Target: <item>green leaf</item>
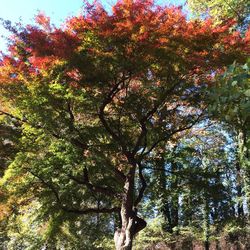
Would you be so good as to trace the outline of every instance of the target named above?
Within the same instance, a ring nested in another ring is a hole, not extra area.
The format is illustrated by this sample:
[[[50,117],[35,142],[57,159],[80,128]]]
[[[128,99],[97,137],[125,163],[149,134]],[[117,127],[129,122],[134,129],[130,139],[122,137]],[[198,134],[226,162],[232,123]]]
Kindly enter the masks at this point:
[[[248,89],[248,90],[244,92],[245,96],[250,97],[250,89]]]

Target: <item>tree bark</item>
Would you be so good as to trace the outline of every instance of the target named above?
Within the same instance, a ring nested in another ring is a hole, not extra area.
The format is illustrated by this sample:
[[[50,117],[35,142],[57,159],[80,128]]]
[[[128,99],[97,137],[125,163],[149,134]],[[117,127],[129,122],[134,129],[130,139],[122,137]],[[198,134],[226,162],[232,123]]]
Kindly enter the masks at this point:
[[[137,216],[137,212],[136,208],[133,207],[134,203],[133,199],[134,195],[134,182],[135,170],[135,166],[129,171],[131,172],[127,175],[124,187],[124,194],[121,207],[121,212],[120,212],[122,224],[121,228],[117,229],[114,235],[114,238],[116,250],[131,250],[132,248],[134,238],[136,234],[144,228],[146,227],[146,222],[142,219]]]

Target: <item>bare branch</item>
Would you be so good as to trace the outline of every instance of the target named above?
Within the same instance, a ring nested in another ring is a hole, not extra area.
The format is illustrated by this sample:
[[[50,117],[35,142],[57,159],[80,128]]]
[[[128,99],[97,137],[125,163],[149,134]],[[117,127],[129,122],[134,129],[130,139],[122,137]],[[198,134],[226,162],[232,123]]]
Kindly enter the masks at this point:
[[[100,120],[105,128],[115,141],[120,142],[121,142],[121,138],[111,129],[107,122],[105,118],[105,115],[104,110],[107,105],[112,101],[116,93],[118,93],[120,91],[119,84],[120,86],[120,82],[119,82],[114,85],[114,86],[108,94],[104,100],[100,108],[99,109],[99,116]],[[122,145],[124,148],[123,142]]]
[[[139,122],[141,126],[141,132],[138,138],[134,148],[133,150],[133,154],[137,154],[136,153],[139,149],[140,145],[141,145],[143,140],[145,141],[145,145],[147,143],[147,139],[146,138],[147,134],[147,130],[146,123],[150,117],[154,115],[159,109],[162,105],[164,105],[166,100],[169,96],[180,84],[180,81],[178,84],[174,84],[171,88],[167,89],[163,95],[163,96],[155,105],[143,118],[139,120]],[[146,145],[144,146],[143,152],[145,151]]]

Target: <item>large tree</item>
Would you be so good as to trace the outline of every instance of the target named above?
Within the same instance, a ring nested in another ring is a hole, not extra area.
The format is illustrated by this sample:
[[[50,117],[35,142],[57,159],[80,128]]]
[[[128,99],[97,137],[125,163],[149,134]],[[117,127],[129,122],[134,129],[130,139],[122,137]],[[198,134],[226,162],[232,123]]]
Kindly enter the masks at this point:
[[[37,25],[31,25],[18,29],[8,26],[14,33],[9,45],[9,54],[3,55],[0,70],[2,115],[10,119],[23,129],[20,141],[20,150],[8,168],[2,181],[9,191],[11,196],[15,195],[25,204],[39,202],[42,210],[52,214],[61,210],[66,213],[79,215],[109,213],[119,213],[121,222],[114,234],[116,249],[131,249],[135,235],[145,227],[146,223],[139,215],[139,209],[149,180],[144,177],[146,166],[157,164],[167,142],[194,125],[201,119],[206,106],[202,100],[202,89],[209,87],[213,80],[213,74],[235,60],[244,61],[247,52],[245,40],[236,32],[230,33],[232,22],[227,22],[213,27],[210,21],[188,21],[179,8],[155,6],[151,0],[124,1],[116,2],[110,15],[100,4],[87,5],[83,15],[69,18],[61,29],[56,28],[50,24],[49,18],[41,14],[36,17]]]

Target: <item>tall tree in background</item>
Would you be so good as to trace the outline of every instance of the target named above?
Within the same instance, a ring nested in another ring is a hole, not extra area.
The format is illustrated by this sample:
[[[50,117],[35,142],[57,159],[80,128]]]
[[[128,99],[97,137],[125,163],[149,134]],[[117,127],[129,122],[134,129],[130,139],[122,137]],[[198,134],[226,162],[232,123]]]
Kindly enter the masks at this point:
[[[211,100],[210,110],[213,115],[219,122],[223,122],[230,126],[229,131],[234,138],[236,145],[236,163],[238,188],[237,189],[239,202],[238,207],[238,212],[239,216],[244,216],[243,205],[243,192],[249,204],[249,151],[249,101],[249,91],[250,87],[249,82],[249,62],[245,64],[244,65],[234,64],[229,66],[222,77],[217,78],[216,83],[210,94],[210,102]],[[248,42],[248,56],[249,54],[249,44],[250,40],[249,33],[246,29],[250,20],[250,5],[249,1],[233,0],[222,1],[218,0],[212,1],[203,1],[189,0],[188,5],[196,16],[210,16],[221,23],[227,18],[231,18],[237,20],[238,31]]]
[[[237,176],[239,202],[238,211],[239,216],[244,216],[243,205],[243,193],[244,191],[248,207],[250,207],[249,200],[250,189],[249,188],[250,181],[249,176],[250,171],[249,158],[249,126],[250,118],[249,114],[250,108],[250,104],[249,100],[250,94],[249,62],[244,65],[233,64],[224,72],[223,76],[219,77],[210,94],[211,103],[210,108],[211,114],[216,118],[228,125],[236,145],[235,152],[235,157]]]
[[[62,29],[55,28],[49,23],[49,18],[42,15],[37,15],[37,25],[29,25],[19,30],[9,27],[15,34],[9,45],[9,54],[3,55],[0,70],[1,94],[1,114],[18,123],[22,130],[19,151],[5,173],[2,183],[19,205],[38,202],[42,205],[38,210],[54,215],[61,210],[65,213],[79,215],[120,213],[121,224],[114,234],[116,249],[131,250],[134,236],[146,226],[146,221],[139,216],[139,211],[149,179],[145,178],[145,168],[157,165],[167,142],[193,126],[202,118],[206,106],[202,98],[201,90],[213,82],[211,72],[216,72],[236,60],[244,62],[247,52],[247,41],[238,34],[229,32],[234,23],[230,22],[212,27],[211,21],[187,21],[180,8],[173,7],[169,8],[157,6],[150,0],[128,1],[117,2],[110,15],[100,4],[87,5],[82,16],[69,18]],[[173,223],[178,225],[178,197],[171,198]],[[171,188],[175,188],[177,184],[176,179],[172,179]]]
[[[189,7],[194,14],[199,17],[210,17],[214,18],[217,22],[222,22],[223,20],[227,20],[228,18],[232,18],[236,19],[238,24],[242,27],[246,26],[249,23],[250,19],[249,15],[250,13],[250,5],[249,1],[241,0],[188,0],[187,3]]]

